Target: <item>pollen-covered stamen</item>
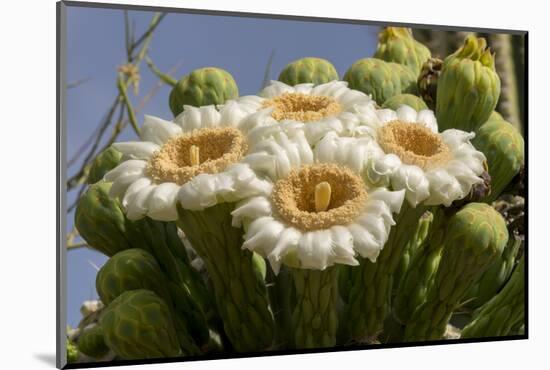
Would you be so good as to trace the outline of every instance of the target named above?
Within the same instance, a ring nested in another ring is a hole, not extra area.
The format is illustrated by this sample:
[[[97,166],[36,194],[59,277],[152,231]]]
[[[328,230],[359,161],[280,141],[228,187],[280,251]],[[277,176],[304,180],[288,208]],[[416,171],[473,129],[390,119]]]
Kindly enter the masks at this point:
[[[190,164],[193,166],[198,166],[200,163],[200,158],[199,147],[195,145],[191,145],[189,149],[190,160]]]
[[[443,164],[451,159],[451,152],[449,148],[439,135],[420,123],[410,123],[398,121],[393,121],[381,127],[378,131],[378,142],[382,148],[387,153],[392,153],[396,155],[401,159],[403,163],[420,167],[426,170]]]
[[[277,97],[265,100],[263,104],[263,108],[274,107],[272,117],[278,121],[285,120],[293,120],[303,122],[308,122],[317,121],[327,117],[333,116],[343,111],[341,106],[333,97],[310,95],[299,93],[285,93]]]
[[[332,164],[316,164],[302,167],[291,172],[287,177],[276,182],[271,196],[271,200],[275,210],[281,218],[298,229],[303,230],[312,230],[329,228],[334,225],[346,225],[354,221],[363,208],[367,197],[365,185],[361,178],[348,168]]]
[[[324,181],[316,185],[315,190],[315,207],[317,212],[326,211],[330,203],[331,199],[331,187],[329,183]]]
[[[224,170],[228,166],[239,161],[243,156],[247,149],[246,139],[240,131],[231,127],[219,127],[215,128],[203,128],[170,138],[150,159],[147,168],[148,173],[155,183],[173,182],[177,184],[182,185],[201,173],[217,173]]]

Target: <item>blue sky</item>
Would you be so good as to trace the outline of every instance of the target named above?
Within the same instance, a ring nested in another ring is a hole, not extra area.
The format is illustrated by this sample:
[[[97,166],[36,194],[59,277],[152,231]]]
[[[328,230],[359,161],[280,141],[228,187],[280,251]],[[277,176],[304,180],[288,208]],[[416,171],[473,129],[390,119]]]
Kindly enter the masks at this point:
[[[331,61],[342,76],[349,66],[358,59],[371,56],[375,51],[378,28],[371,26],[216,16],[208,15],[168,14],[161,23],[153,37],[149,53],[151,58],[160,69],[166,71],[181,62],[181,67],[174,76],[180,78],[194,69],[206,66],[214,66],[226,69],[234,76],[242,95],[255,94],[260,89],[270,53],[275,52],[270,78],[276,79],[281,69],[291,61],[308,56],[325,58]],[[122,10],[113,10],[69,7],[67,14],[67,82],[72,82],[83,79],[90,79],[76,88],[69,89],[67,94],[68,158],[72,157],[86,140],[92,134],[117,94],[115,79],[117,66],[125,62],[124,35],[124,15]],[[89,248],[68,251],[68,324],[75,326],[80,318],[79,307],[84,300],[97,298],[95,287],[96,270],[91,264],[101,267],[107,258]],[[168,119],[172,118],[168,103],[169,87],[164,85],[137,116],[140,125],[145,113]],[[139,97],[132,96],[135,105],[159,80],[142,64]],[[140,34],[146,29],[153,12],[133,11],[128,14],[136,25],[136,34]],[[127,127],[118,140],[131,140],[136,138],[131,128]],[[81,163],[77,162],[67,170],[69,176],[77,170]],[[74,216],[71,212],[68,216],[68,232],[72,228]],[[73,192],[68,194],[69,204],[75,199]]]

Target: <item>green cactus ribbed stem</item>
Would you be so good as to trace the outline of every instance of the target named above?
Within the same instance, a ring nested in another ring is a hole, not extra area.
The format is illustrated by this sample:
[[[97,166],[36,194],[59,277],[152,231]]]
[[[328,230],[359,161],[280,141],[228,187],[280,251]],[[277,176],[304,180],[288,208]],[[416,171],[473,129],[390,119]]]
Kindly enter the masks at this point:
[[[405,328],[404,341],[420,341],[441,339],[444,333],[448,322],[453,312],[459,305],[468,289],[502,252],[508,240],[508,234],[504,220],[500,214],[491,207],[483,203],[470,203],[451,217],[445,231],[443,251],[435,278],[428,291],[426,300],[414,312]]]
[[[336,345],[336,335],[338,324],[338,318],[336,306],[338,295],[338,289],[337,275],[339,270],[337,265],[322,270],[296,269],[294,268],[290,269],[295,290],[295,304],[292,314],[293,341],[294,347],[299,349],[306,348],[315,348],[330,347]]]
[[[394,275],[394,281],[393,286],[395,291],[399,287],[414,257],[424,244],[429,235],[434,217],[432,212],[426,211],[420,218],[413,237],[410,243],[407,243],[398,267]]]
[[[283,349],[291,347],[293,331],[292,320],[291,321],[292,314],[293,298],[295,295],[295,291],[290,268],[282,265],[276,276],[270,268],[266,277],[270,304],[273,312],[275,323],[275,337],[273,349]]]
[[[92,164],[88,173],[86,180],[88,184],[93,184],[103,179],[103,176],[109,171],[115,167],[120,163],[122,157],[122,153],[121,153],[113,147],[109,147],[97,155]]]
[[[200,274],[190,266],[187,256],[184,257],[185,248],[177,233],[176,223],[158,222],[147,217],[134,222],[134,231],[138,231],[131,238],[140,238],[142,243],[147,246],[149,251],[155,258],[168,278],[168,287],[180,320],[188,325],[189,331],[199,345],[205,344],[210,339],[206,319],[207,313],[210,309],[209,294]]]
[[[438,207],[432,208],[433,215],[433,222],[424,243],[420,246],[411,261],[410,265],[397,289],[393,305],[393,312],[394,316],[400,324],[407,324],[417,307],[424,303],[430,287],[433,283],[439,264],[443,248],[443,240],[445,235],[447,223],[447,217],[442,209]]]
[[[406,201],[396,219],[396,225],[392,227],[387,241],[375,264],[365,259],[361,259],[360,266],[351,267],[351,284],[345,316],[348,331],[352,338],[359,341],[369,340],[376,337],[382,330],[384,321],[390,310],[393,276],[400,262],[404,250],[411,239],[411,230],[415,230],[419,219],[426,210],[426,207],[420,205],[413,209]]]
[[[243,238],[243,229],[231,226],[231,212],[234,208],[234,203],[221,203],[215,206],[207,208],[201,211],[191,211],[179,207],[179,216],[178,225],[182,229],[192,245],[204,261],[212,283],[217,306],[224,325],[225,332],[236,351],[243,352],[248,352],[268,349],[272,346],[274,334],[274,327],[273,316],[268,305],[268,300],[264,277],[250,251],[241,249]]]
[[[502,336],[509,335],[512,329],[519,324],[523,323],[525,316],[525,279],[524,258],[522,256],[511,277],[502,290],[475,313],[471,322],[463,328],[461,338],[473,338]]]
[[[511,275],[514,268],[516,257],[520,248],[522,241],[518,236],[511,236],[500,258],[496,260],[480,278],[469,290],[464,300],[466,302],[465,307],[472,309],[478,308],[487,302],[497,294]]]

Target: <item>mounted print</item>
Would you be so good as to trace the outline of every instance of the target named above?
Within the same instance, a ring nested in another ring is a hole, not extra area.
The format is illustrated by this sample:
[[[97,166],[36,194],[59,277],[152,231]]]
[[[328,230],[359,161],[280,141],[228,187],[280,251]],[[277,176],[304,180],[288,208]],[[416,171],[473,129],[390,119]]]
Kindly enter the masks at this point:
[[[350,350],[443,344],[527,338],[526,296],[527,292],[527,123],[526,64],[527,32],[350,20],[130,6],[66,1],[58,4],[59,242],[58,367],[72,368]]]

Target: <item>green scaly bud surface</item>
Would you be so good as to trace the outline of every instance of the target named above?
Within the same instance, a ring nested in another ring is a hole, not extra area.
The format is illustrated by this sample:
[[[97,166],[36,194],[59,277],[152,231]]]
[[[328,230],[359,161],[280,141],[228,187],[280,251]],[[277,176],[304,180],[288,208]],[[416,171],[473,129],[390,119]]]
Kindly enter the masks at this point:
[[[78,202],[75,213],[75,225],[80,235],[87,243],[91,247],[108,256],[112,256],[118,252],[126,249],[133,248],[132,243],[127,234],[127,220],[119,200],[113,200],[109,195],[110,183],[100,181],[90,186],[86,192],[81,197]]]
[[[352,89],[358,90],[371,95],[374,100],[380,105],[393,96],[404,93],[417,94],[417,77],[410,69],[400,64],[389,62],[374,58],[365,58],[355,62],[348,70],[345,74],[343,79],[348,82],[348,86]]]
[[[401,106],[406,105],[416,110],[417,112],[423,110],[428,109],[426,103],[420,98],[414,95],[410,94],[398,94],[390,98],[383,103],[382,108],[386,108],[396,110]]]
[[[508,240],[508,233],[504,219],[496,210],[484,203],[470,203],[463,208],[450,218],[446,231],[443,244],[443,252],[435,278],[428,291],[426,301],[415,310],[405,329],[404,341],[420,341],[441,339],[444,333],[448,322],[453,312],[458,306],[471,285],[501,254]]]
[[[96,277],[96,288],[100,298],[105,305],[109,305],[113,300],[127,290],[146,289],[152,291],[168,303],[171,303],[169,292],[167,288],[167,280],[156,260],[150,253],[141,249],[129,249],[120,252],[109,259],[100,269]]]
[[[514,267],[516,257],[521,245],[521,239],[517,237],[510,237],[506,247],[503,252],[500,258],[495,261],[473,286],[469,290],[464,300],[467,302],[465,306],[472,309],[480,307],[496,295],[510,276]]]
[[[502,336],[509,335],[514,327],[524,322],[525,316],[525,278],[524,259],[522,256],[510,279],[501,291],[477,311],[470,323],[466,325],[462,331],[461,338],[473,338]]]
[[[465,39],[464,45],[453,54],[447,57],[444,61],[441,74],[438,81],[436,104],[436,115],[440,131],[452,128],[460,129],[468,132],[477,130],[482,124],[486,122],[497,104],[500,94],[500,79],[496,72],[494,55],[486,47],[486,39],[470,36]]]
[[[274,326],[273,315],[269,307],[267,292],[264,279],[265,267],[259,266],[257,259],[253,258],[252,252],[241,248],[243,241],[243,229],[231,226],[231,213],[234,208],[234,203],[222,203],[199,211],[190,211],[179,207],[179,216],[178,225],[182,229],[200,257],[204,260],[210,279],[212,283],[218,311],[222,319],[225,332],[234,348],[240,352],[247,352],[267,349],[272,345],[274,334]]]
[[[140,289],[125,292],[115,299],[105,310],[101,317],[100,323],[102,327],[106,344],[114,351],[116,355],[124,359],[144,359],[170,357],[185,355],[181,350],[176,333],[175,326],[170,310],[164,301],[151,291]]]
[[[472,144],[479,150],[485,154],[491,179],[491,192],[483,201],[490,203],[498,197],[510,182],[519,172],[524,163],[524,139],[516,128],[512,124],[494,117],[497,119],[491,119],[483,124],[476,132],[476,137],[472,140]]]
[[[169,97],[169,105],[174,117],[183,112],[184,105],[188,105],[198,107],[208,105],[219,105],[228,100],[237,98],[239,95],[238,87],[232,75],[228,72],[222,69],[213,67],[203,67],[195,70],[177,82],[176,86],[172,90]]]
[[[337,266],[332,266],[322,271],[318,270],[300,269],[291,269],[291,273],[295,289],[295,305],[293,309],[291,322],[294,331],[293,340],[295,348],[315,348],[330,347],[336,345],[336,334],[338,326],[338,318],[336,305],[338,297],[338,286],[337,275],[339,270]]]
[[[78,361],[80,354],[77,346],[72,341],[67,338],[66,343],[66,351],[67,363],[73,363],[77,361]]]
[[[425,46],[413,38],[412,32],[409,28],[393,27],[388,27],[379,33],[379,40],[377,50],[373,57],[389,62],[393,62],[401,64],[409,68],[418,76],[422,66],[431,56],[430,50]]]
[[[307,57],[295,61],[287,65],[280,73],[278,80],[288,85],[292,86],[304,83],[312,83],[316,85],[327,83],[335,80],[339,80],[339,76],[334,66],[327,60],[321,58]]]
[[[206,322],[206,315],[212,305],[210,295],[200,274],[191,266],[183,244],[178,235],[175,223],[155,221],[147,217],[137,221],[127,220],[119,200],[110,198],[109,191],[111,184],[101,181],[90,186],[86,193],[80,198],[75,215],[75,224],[81,236],[92,247],[107,255],[112,256],[121,251],[136,248],[149,252],[155,259],[163,272],[171,282],[168,286],[171,291],[171,295],[178,295],[178,299],[174,301],[177,309],[186,313],[182,319],[187,322],[189,330],[199,342],[208,341],[208,328]]]
[[[122,157],[122,153],[121,153],[113,147],[109,147],[99,154],[93,161],[88,174],[87,179],[87,184],[93,184],[103,179],[103,176],[109,171],[117,166],[120,162]]]
[[[94,358],[99,359],[103,357],[108,354],[109,348],[105,343],[102,326],[96,324],[91,328],[87,329],[79,336],[78,341],[78,348],[80,352],[86,355]]]

